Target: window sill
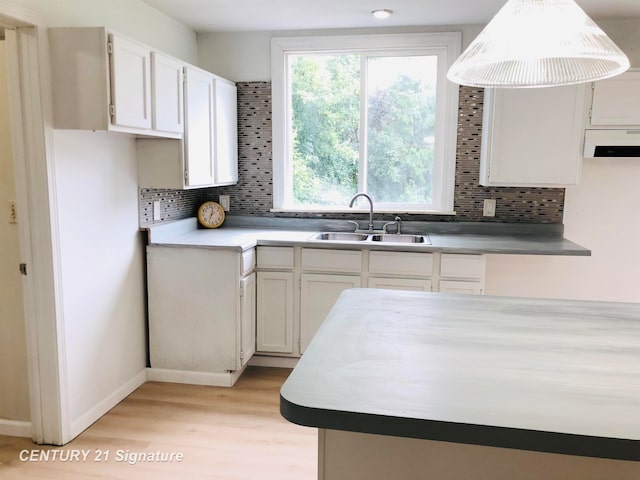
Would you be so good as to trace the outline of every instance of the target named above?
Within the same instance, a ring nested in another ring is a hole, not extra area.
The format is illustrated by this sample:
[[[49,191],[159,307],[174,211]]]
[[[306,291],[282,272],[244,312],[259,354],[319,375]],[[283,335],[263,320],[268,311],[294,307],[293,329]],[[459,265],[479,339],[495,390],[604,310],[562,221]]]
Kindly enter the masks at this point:
[[[303,209],[287,208],[274,208],[269,210],[272,213],[323,213],[330,214],[335,213],[346,214],[350,213],[355,214],[369,214],[369,209],[355,208],[325,208],[319,209],[307,208]],[[374,214],[398,214],[441,215],[456,215],[455,211],[416,210],[404,209],[374,209]]]

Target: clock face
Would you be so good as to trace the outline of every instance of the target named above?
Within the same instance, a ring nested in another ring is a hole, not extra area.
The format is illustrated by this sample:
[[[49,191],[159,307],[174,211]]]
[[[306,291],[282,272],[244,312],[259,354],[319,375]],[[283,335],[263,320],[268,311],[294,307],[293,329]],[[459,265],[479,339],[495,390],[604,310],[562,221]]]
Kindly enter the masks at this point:
[[[201,205],[198,211],[198,219],[201,225],[207,228],[217,228],[223,223],[225,216],[223,208],[217,203],[212,201],[208,201]]]

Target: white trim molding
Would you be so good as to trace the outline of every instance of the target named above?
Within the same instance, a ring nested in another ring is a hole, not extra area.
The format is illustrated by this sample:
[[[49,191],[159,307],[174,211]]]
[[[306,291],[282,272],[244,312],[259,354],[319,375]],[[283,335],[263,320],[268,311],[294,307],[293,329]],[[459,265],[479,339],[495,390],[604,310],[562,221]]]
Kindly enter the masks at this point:
[[[134,391],[147,381],[147,370],[144,369],[127,382],[117,389],[103,400],[81,416],[73,421],[70,428],[70,434],[73,439],[81,433],[104,415]]]
[[[21,221],[19,227],[21,256],[20,262],[27,265],[27,275],[23,276],[23,286],[29,372],[32,436],[34,442],[61,445],[69,440],[68,406],[65,361],[60,352],[64,351],[63,322],[62,318],[59,262],[60,256],[57,240],[57,210],[53,166],[50,156],[52,151],[50,120],[51,115],[46,30],[38,27],[20,26],[6,31],[9,60],[10,109],[13,135],[17,201]]]
[[[31,438],[32,426],[31,422],[0,419],[0,435],[7,436],[18,437]]]
[[[165,369],[151,368],[147,368],[147,377],[148,381],[211,386],[232,387],[244,371],[246,366],[241,369],[242,370],[225,372],[206,372],[188,371]]]

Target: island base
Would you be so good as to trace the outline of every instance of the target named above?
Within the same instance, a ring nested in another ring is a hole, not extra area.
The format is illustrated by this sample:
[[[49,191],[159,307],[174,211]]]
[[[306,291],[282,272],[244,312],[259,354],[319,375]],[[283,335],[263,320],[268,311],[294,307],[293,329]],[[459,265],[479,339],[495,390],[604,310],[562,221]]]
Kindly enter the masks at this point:
[[[406,480],[418,479],[457,480],[568,480],[619,480],[640,479],[640,462],[596,458],[435,441],[324,429],[319,429],[319,461],[318,480],[387,480],[395,478]]]

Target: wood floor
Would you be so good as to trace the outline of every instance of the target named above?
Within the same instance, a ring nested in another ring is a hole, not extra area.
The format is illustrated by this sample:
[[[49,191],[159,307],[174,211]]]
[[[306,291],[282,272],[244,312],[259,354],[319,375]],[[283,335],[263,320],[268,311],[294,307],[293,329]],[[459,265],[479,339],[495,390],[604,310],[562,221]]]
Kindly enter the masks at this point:
[[[0,480],[63,479],[67,480],[104,479],[131,480],[198,479],[243,479],[311,480],[317,478],[317,430],[291,424],[279,415],[279,388],[291,371],[283,369],[250,367],[233,388],[208,387],[149,382],[142,386],[72,442],[63,447],[37,446],[28,439],[0,436]],[[132,465],[127,461],[144,452],[159,452],[166,455],[174,454],[174,461],[139,462]],[[19,455],[23,454],[55,455],[49,451],[58,450],[59,459],[46,461],[21,461]],[[80,461],[63,461],[75,451],[79,451]],[[110,452],[107,461],[100,452]],[[183,461],[177,461],[177,454],[183,454]],[[84,462],[80,456],[89,453]]]

